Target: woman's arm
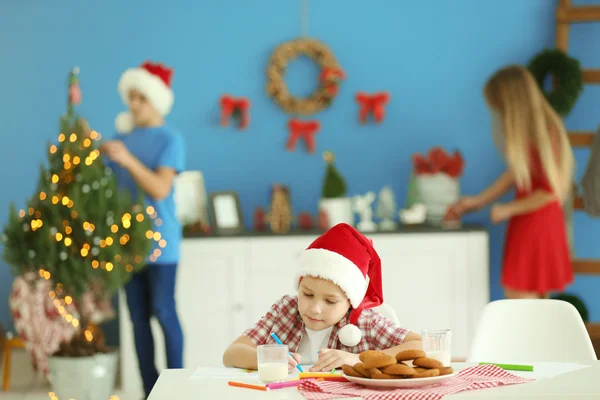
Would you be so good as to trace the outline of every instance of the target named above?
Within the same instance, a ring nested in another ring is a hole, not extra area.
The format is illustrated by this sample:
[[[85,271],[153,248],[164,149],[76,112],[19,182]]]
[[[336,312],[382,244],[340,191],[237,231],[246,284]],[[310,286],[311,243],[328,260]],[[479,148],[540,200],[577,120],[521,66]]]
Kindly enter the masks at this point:
[[[257,370],[257,354],[256,345],[247,337],[242,335],[235,340],[226,350],[223,355],[223,365],[226,367],[231,367]]]
[[[553,202],[558,200],[556,196],[544,190],[535,190],[532,194],[517,200],[505,204],[510,215],[511,216],[526,214],[537,210]]]
[[[513,174],[507,169],[495,182],[477,196],[477,201],[479,204],[480,209],[493,202],[504,195],[508,190],[514,186],[515,180]]]

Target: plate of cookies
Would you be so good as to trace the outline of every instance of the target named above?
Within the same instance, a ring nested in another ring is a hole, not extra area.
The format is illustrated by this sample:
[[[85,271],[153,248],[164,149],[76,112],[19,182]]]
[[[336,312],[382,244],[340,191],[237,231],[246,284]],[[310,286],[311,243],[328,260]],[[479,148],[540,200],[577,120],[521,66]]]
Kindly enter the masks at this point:
[[[457,375],[452,368],[444,366],[440,361],[427,357],[425,352],[421,350],[407,350],[400,352],[394,357],[380,351],[368,350],[359,355],[360,362],[352,366],[346,364],[342,366],[343,375],[350,381],[367,387],[386,388],[417,388],[435,385],[452,378]]]

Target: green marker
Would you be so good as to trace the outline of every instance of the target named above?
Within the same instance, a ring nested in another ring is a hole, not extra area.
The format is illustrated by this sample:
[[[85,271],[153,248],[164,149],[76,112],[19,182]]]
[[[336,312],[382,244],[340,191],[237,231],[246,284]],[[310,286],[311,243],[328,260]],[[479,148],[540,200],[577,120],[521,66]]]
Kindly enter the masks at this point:
[[[533,371],[534,367],[530,365],[505,364],[494,363],[484,362],[480,362],[479,365],[494,365],[499,367],[505,370],[526,371]]]

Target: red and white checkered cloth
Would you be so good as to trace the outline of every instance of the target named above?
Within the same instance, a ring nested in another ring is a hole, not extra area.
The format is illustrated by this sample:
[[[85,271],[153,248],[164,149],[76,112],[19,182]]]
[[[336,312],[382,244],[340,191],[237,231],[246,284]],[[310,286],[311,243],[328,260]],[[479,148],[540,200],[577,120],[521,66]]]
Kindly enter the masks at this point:
[[[349,397],[358,397],[368,400],[439,400],[445,396],[463,391],[532,382],[534,379],[521,378],[493,365],[483,365],[467,368],[459,372],[457,376],[447,380],[436,386],[411,389],[380,389],[370,388],[349,382],[339,382],[306,380],[300,384],[299,389],[303,396],[309,400],[325,400]]]

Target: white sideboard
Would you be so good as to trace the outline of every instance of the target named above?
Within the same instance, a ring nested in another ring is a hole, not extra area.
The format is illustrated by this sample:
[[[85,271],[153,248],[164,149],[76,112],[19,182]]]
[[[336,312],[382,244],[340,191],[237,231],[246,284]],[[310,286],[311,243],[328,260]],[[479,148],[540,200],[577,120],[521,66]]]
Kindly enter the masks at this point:
[[[273,302],[286,293],[295,293],[294,279],[297,268],[296,259],[317,235],[301,234],[294,235],[246,235],[234,237],[187,238],[182,245],[182,254],[177,279],[176,298],[178,311],[185,335],[184,367],[220,366],[223,352],[228,345],[267,311]],[[425,328],[450,328],[453,332],[453,358],[465,358],[480,312],[489,301],[489,256],[487,232],[477,229],[464,229],[453,231],[437,231],[432,229],[370,234],[382,261],[385,302],[395,310],[402,326],[418,332]],[[141,382],[137,366],[132,327],[124,293],[120,293],[119,300],[121,375],[121,387],[124,392],[133,396],[142,395]],[[157,365],[160,370],[165,369],[164,339],[157,322],[153,320]]]

